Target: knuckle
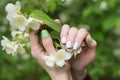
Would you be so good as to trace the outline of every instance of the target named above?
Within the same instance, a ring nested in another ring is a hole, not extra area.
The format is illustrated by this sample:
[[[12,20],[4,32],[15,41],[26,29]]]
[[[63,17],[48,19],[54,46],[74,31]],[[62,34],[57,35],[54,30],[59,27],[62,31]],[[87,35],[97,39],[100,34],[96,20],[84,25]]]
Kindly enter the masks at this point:
[[[83,32],[87,32],[88,34],[88,32],[85,28],[81,28],[79,31]]]
[[[94,45],[96,48],[97,44],[97,43],[98,42],[94,41]]]
[[[61,25],[61,21],[59,19],[55,19],[56,23],[59,23],[57,24]]]
[[[46,40],[44,43],[44,46],[47,47],[51,45],[53,43],[51,39],[50,40]]]
[[[67,28],[68,30],[69,26],[68,24],[64,24],[62,27],[62,29]]]
[[[77,31],[77,28],[73,27],[69,30],[73,31]]]

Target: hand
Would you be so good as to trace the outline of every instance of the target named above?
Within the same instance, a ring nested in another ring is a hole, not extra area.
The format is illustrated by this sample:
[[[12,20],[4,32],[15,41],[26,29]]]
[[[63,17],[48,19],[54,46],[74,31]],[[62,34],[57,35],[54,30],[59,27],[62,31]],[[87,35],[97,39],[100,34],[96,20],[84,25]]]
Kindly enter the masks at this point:
[[[72,57],[70,61],[71,71],[74,80],[83,80],[83,79],[86,75],[87,74],[86,69],[87,65],[91,63],[95,58],[96,52],[96,44],[97,44],[95,40],[93,40],[88,32],[83,28],[82,28],[79,30],[78,30],[75,28],[70,28],[69,25],[63,25],[63,27],[62,27],[60,36],[61,38],[61,44],[65,46],[67,46],[65,47],[69,49],[73,49],[75,50],[80,48],[83,42],[85,42],[86,46],[82,47],[82,49],[81,53],[76,56],[76,58]]]
[[[56,53],[56,51],[53,45],[53,43],[52,39],[47,31],[48,30],[43,30],[41,31],[42,37],[42,42],[40,45],[39,39],[37,33],[38,35],[38,31],[31,31],[30,33],[30,37],[31,49],[32,55],[42,66],[48,73],[52,79],[53,80],[71,80],[72,79],[71,76],[70,66],[69,63],[63,67],[62,68],[56,67],[52,67],[52,68],[47,66],[45,63],[45,60],[42,58],[45,56],[50,55],[54,53]],[[44,47],[44,49],[42,48]],[[43,47],[42,46],[43,44]]]

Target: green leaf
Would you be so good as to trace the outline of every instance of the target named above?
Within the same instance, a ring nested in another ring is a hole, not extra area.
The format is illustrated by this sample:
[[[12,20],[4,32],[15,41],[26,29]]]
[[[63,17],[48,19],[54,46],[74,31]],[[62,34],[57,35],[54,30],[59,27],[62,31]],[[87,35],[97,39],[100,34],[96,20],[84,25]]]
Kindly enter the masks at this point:
[[[58,24],[45,13],[44,12],[39,10],[36,10],[32,12],[30,16],[32,17],[40,20],[44,22],[42,23],[44,23],[54,30],[58,32],[60,32],[60,25]]]
[[[48,6],[51,13],[53,13],[55,10],[57,6],[55,1],[51,0],[49,2],[49,6]]]
[[[53,31],[49,34],[51,34],[52,38],[57,39],[59,39],[59,33],[55,32],[57,31]]]

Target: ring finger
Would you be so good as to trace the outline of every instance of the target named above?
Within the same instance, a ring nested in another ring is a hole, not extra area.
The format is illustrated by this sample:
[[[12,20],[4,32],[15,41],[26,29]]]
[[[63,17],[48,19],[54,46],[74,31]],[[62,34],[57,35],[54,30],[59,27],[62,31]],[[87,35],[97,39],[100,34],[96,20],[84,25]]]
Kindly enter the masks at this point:
[[[67,49],[68,47],[68,49],[73,47],[74,40],[78,31],[76,28],[72,27],[69,31],[67,38],[66,47]]]

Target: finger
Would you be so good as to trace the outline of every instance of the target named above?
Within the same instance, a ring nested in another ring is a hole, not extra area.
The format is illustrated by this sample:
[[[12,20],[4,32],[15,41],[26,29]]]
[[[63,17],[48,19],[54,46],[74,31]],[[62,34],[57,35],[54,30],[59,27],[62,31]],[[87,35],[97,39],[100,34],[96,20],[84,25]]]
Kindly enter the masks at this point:
[[[60,32],[61,43],[64,44],[66,43],[67,39],[68,32],[70,28],[69,25],[66,24],[62,26],[61,33]]]
[[[74,41],[75,38],[78,30],[77,29],[73,27],[73,28],[70,29],[68,34],[67,39],[66,48],[69,48],[67,49],[72,48]]]
[[[43,30],[41,31],[42,37],[42,42],[45,49],[48,54],[52,54],[56,52],[54,46],[53,47],[53,43],[52,39],[47,30]]]
[[[83,28],[81,28],[78,32],[76,38],[75,37],[75,42],[73,48],[75,50],[77,50],[82,44],[88,34],[87,30]]]
[[[59,19],[55,19],[55,23],[56,21],[61,27],[61,21]]]
[[[85,40],[87,46],[91,49],[96,49],[97,42],[89,35],[88,34]]]
[[[42,46],[40,45],[38,35],[37,36],[38,31],[31,31],[30,34],[30,40],[31,48],[32,56],[36,58],[40,57],[38,56],[43,56],[44,52]]]

